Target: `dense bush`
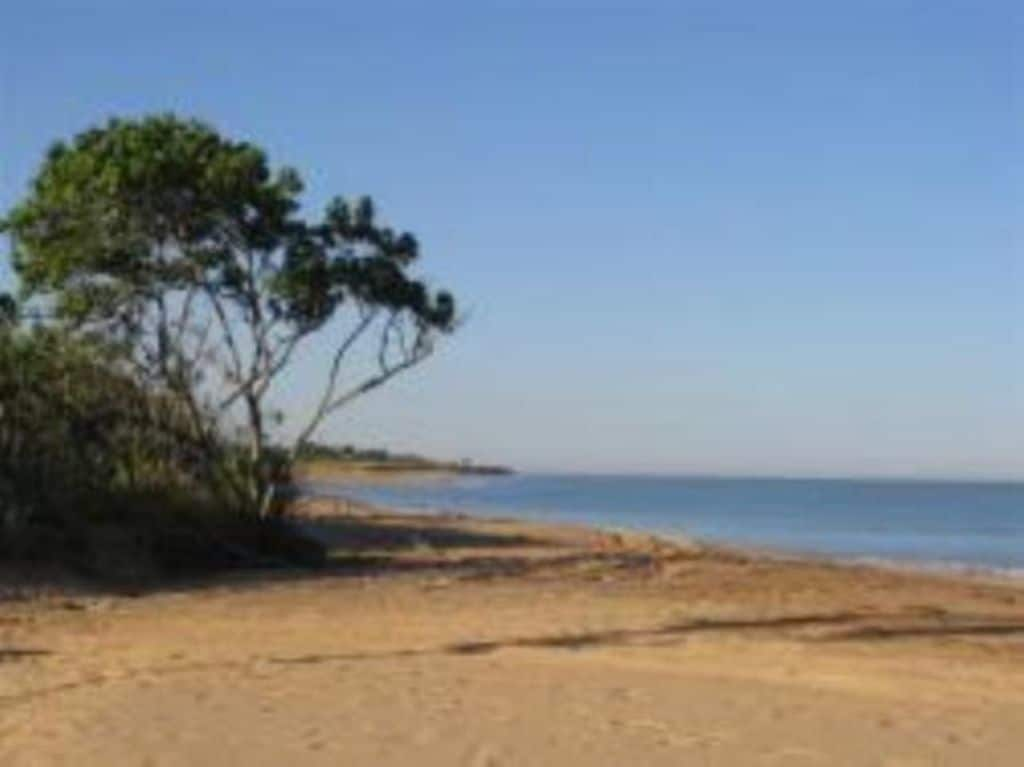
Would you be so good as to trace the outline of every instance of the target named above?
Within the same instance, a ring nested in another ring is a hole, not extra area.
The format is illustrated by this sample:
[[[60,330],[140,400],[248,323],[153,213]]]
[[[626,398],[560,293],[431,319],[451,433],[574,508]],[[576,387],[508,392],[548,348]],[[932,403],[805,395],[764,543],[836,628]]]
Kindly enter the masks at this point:
[[[217,446],[218,466],[209,464],[210,447],[199,445],[179,402],[138,381],[118,349],[52,329],[19,329],[10,321],[0,324],[0,554],[8,557],[57,559],[100,574],[127,577],[212,566],[271,561],[315,561],[321,557],[316,546],[300,539],[283,520],[260,520],[233,507],[222,485],[236,480],[245,453],[228,443]]]

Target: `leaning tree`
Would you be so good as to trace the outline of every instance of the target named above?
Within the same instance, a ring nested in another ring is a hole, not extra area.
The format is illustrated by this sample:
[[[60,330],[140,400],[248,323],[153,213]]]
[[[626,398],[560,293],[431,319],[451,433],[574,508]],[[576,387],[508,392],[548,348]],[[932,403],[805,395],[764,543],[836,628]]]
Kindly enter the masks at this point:
[[[190,417],[192,437],[206,456],[210,480],[246,510],[264,515],[273,509],[275,465],[281,455],[271,440],[273,388],[311,338],[328,341],[323,391],[305,422],[292,426],[285,456],[290,462],[329,415],[424,360],[434,350],[437,338],[455,328],[455,304],[449,292],[436,292],[409,273],[420,252],[416,238],[379,224],[370,198],[332,201],[319,221],[300,215],[301,177],[289,167],[272,172],[265,153],[250,143],[227,139],[205,123],[164,115],[135,120],[113,120],[50,149],[24,200],[0,223],[11,237],[13,262],[24,298],[73,331],[98,336],[123,348],[125,362],[142,381],[179,401]]]

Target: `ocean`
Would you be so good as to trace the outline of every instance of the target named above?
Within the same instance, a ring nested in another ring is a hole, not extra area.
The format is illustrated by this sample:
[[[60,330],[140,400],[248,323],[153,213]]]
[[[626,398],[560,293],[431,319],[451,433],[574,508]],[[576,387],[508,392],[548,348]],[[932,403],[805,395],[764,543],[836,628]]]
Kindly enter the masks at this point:
[[[311,483],[304,489],[315,494],[341,495],[409,511],[453,511],[485,516],[500,516],[624,529],[788,552],[852,559],[971,569],[989,569],[1024,574],[1024,483],[814,479],[761,479],[520,474],[508,476],[464,476],[379,486],[360,486]]]

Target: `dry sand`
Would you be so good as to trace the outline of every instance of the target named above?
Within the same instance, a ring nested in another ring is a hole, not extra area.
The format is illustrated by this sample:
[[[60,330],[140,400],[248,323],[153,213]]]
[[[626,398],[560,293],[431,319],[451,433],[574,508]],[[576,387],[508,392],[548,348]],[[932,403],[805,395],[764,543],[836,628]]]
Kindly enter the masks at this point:
[[[521,524],[358,513],[328,503],[310,508],[320,533],[336,544],[336,559],[328,572],[235,576],[138,597],[60,595],[0,603],[0,765],[19,765],[616,765],[957,765],[1018,767],[1024,763],[1024,589],[1018,584],[789,561],[585,530]]]

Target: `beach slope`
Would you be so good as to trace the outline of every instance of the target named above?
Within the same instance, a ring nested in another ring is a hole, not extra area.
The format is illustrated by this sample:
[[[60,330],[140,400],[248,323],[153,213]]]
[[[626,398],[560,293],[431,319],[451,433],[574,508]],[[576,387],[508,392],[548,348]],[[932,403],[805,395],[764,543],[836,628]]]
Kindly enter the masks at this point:
[[[306,765],[825,765],[1019,765],[1024,754],[1024,590],[1014,583],[770,558],[593,530],[447,517],[393,515],[344,504],[309,504],[306,524],[332,546],[332,564],[325,571],[234,576],[133,597],[69,594],[0,603],[0,763],[7,765]]]

